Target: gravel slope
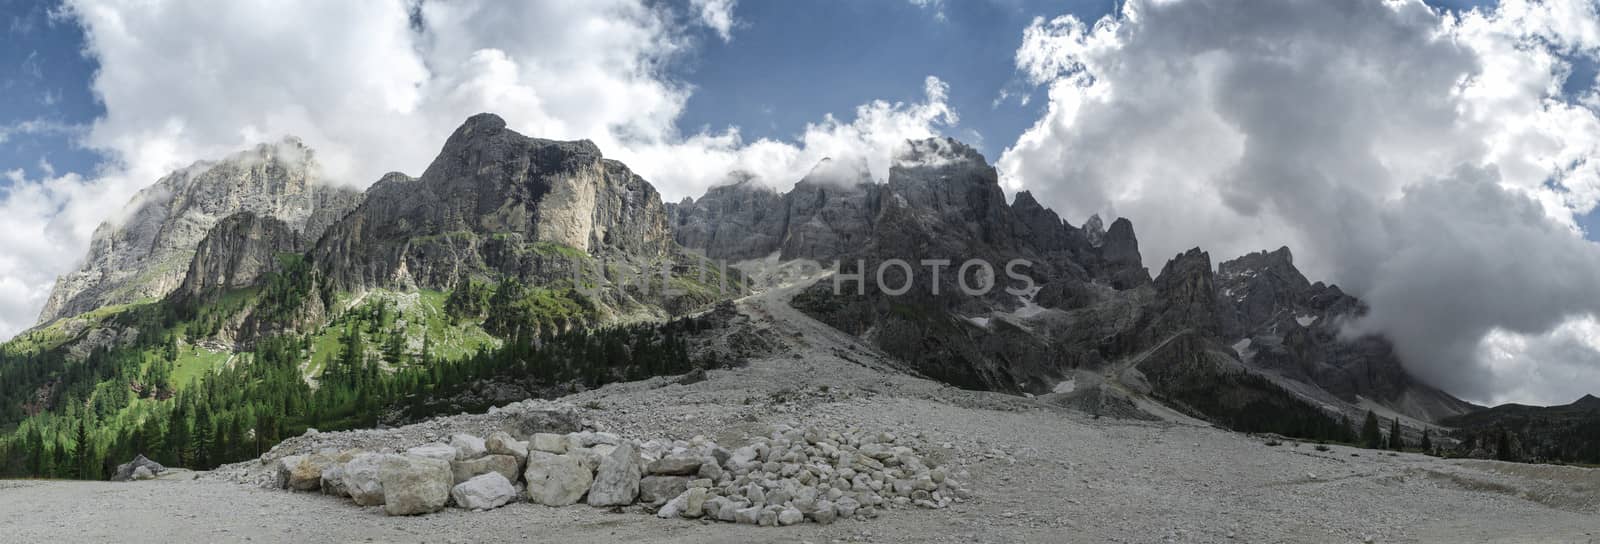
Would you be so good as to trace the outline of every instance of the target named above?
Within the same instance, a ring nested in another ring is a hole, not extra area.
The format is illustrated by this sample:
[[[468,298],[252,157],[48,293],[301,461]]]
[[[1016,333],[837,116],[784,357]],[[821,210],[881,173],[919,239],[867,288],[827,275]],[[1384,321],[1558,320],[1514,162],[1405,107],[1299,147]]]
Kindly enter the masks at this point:
[[[741,369],[710,372],[710,380],[683,387],[665,379],[619,384],[561,399],[582,407],[593,426],[637,438],[684,438],[703,433],[727,445],[782,424],[889,431],[922,443],[932,458],[967,470],[976,499],[944,510],[890,510],[877,520],[772,528],[658,519],[636,511],[617,513],[580,506],[555,509],[520,503],[480,514],[455,510],[418,518],[394,518],[329,497],[270,490],[239,484],[263,473],[259,463],[240,464],[207,474],[179,474],[146,483],[0,481],[0,539],[9,542],[79,541],[88,542],[350,541],[407,542],[559,541],[564,542],[835,542],[1595,542],[1600,537],[1600,470],[1449,460],[1335,447],[1324,453],[1308,445],[1266,446],[1264,440],[1187,422],[1144,422],[1091,418],[1028,399],[959,390],[904,374],[865,345],[799,314],[784,304],[791,290],[781,289],[742,301],[743,312],[784,332],[791,350]],[[291,441],[278,455],[356,440],[396,447],[413,445],[450,431],[492,428],[495,416],[474,414],[395,430],[327,434]]]

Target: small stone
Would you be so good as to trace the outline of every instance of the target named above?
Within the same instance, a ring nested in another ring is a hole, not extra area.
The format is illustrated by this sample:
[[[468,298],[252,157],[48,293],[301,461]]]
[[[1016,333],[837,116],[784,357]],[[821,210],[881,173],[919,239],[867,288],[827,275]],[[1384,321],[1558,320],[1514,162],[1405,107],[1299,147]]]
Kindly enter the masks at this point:
[[[760,523],[761,516],[763,512],[763,508],[759,506],[751,506],[751,507],[735,509],[733,512],[733,521],[737,523],[755,525]]]
[[[510,455],[517,459],[519,463],[526,461],[530,444],[526,442],[515,440],[509,433],[502,431],[497,431],[485,439],[485,447],[489,454],[498,455]]]
[[[786,508],[777,515],[778,524],[784,526],[789,526],[800,522],[804,519],[803,515],[798,509],[792,508]]]
[[[811,519],[822,525],[827,525],[833,523],[839,514],[834,503],[825,501],[818,501],[810,515]]]
[[[839,516],[848,517],[854,516],[860,507],[860,503],[854,499],[846,497],[839,500],[833,504],[836,509]]]
[[[687,507],[687,499],[688,493],[687,491],[669,500],[657,511],[657,517],[664,519],[671,519],[681,516]]]

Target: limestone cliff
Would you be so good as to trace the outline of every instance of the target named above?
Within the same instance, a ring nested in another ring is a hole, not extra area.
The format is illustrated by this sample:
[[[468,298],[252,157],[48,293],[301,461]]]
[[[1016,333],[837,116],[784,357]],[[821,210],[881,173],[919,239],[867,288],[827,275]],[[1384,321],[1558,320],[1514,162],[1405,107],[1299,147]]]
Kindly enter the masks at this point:
[[[137,194],[116,220],[106,221],[95,232],[82,267],[59,278],[40,315],[41,324],[106,306],[163,297],[181,285],[198,244],[220,220],[242,211],[277,219],[304,238],[312,241],[359,202],[361,195],[353,190],[338,188],[322,182],[313,152],[298,140],[290,138],[276,143],[264,144],[218,161],[202,161],[170,174]]]

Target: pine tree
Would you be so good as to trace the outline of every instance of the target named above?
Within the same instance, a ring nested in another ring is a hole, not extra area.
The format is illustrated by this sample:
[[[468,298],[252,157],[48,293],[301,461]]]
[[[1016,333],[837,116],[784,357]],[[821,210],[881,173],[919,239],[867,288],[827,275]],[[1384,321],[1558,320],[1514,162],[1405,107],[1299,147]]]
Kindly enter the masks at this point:
[[[210,460],[211,449],[213,445],[213,432],[210,410],[209,406],[201,406],[196,412],[196,416],[192,432],[192,450],[191,461],[196,469],[211,469]]]
[[[93,465],[98,464],[98,460],[94,458],[92,445],[90,440],[88,419],[86,416],[78,418],[77,433],[75,439],[76,443],[75,458],[75,472],[73,476],[78,479],[90,479],[94,477],[94,470]]]
[[[1432,454],[1433,448],[1428,429],[1424,429],[1421,437],[1419,446],[1422,451],[1427,454]]]
[[[1501,430],[1498,437],[1497,443],[1496,456],[1498,460],[1505,461],[1514,461],[1515,459],[1511,447],[1510,435],[1507,431]]]
[[[1383,439],[1381,433],[1379,420],[1374,413],[1369,410],[1366,414],[1360,437],[1363,445],[1370,449],[1381,449]]]
[[[1389,441],[1391,449],[1398,451],[1404,450],[1404,441],[1397,415],[1392,421]]]

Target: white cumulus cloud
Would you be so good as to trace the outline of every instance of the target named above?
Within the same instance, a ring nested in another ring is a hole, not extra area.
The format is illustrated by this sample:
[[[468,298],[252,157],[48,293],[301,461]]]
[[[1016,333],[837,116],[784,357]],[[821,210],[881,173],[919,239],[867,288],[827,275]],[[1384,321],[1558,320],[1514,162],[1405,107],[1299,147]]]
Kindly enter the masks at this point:
[[[1364,2],[1205,0],[1129,0],[1120,12],[1089,24],[1071,15],[1036,20],[1025,32],[1014,62],[1026,79],[1048,88],[1048,110],[998,161],[1010,189],[1028,188],[1045,203],[1080,220],[1093,212],[1134,219],[1147,260],[1158,263],[1190,245],[1202,245],[1221,257],[1289,244],[1309,276],[1331,279],[1368,300],[1373,310],[1363,326],[1391,336],[1409,368],[1423,379],[1475,401],[1565,402],[1570,391],[1507,370],[1508,359],[1523,365],[1564,364],[1539,359],[1567,351],[1538,346],[1557,330],[1600,313],[1600,246],[1580,238],[1573,217],[1596,207],[1600,125],[1593,81],[1579,97],[1563,94],[1575,57],[1598,58],[1596,5],[1581,0],[1507,1],[1497,8],[1448,15],[1414,0]],[[1600,388],[1600,366],[1567,366]]]

